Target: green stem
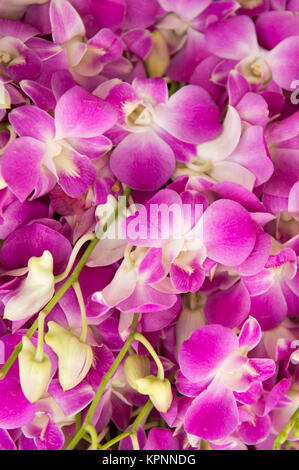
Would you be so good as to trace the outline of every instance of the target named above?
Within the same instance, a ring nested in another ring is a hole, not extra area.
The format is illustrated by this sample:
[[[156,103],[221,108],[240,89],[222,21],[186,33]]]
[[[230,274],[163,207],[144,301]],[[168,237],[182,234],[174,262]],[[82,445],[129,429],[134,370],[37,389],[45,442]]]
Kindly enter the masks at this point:
[[[152,404],[151,400],[148,400],[135,420],[129,430],[122,433],[117,436],[102,446],[100,446],[100,450],[105,450],[111,447],[118,442],[127,437],[136,434],[138,428],[145,417],[150,410],[152,406]]]
[[[153,358],[157,366],[158,370],[157,376],[160,380],[164,380],[164,369],[161,361],[156,352],[148,340],[140,333],[135,333],[134,338],[136,340],[142,343],[146,348],[149,352]]]
[[[134,335],[136,331],[138,323],[139,314],[134,314],[134,315],[130,334],[127,339],[124,345],[117,356],[114,362],[108,371],[103,377],[95,395],[91,404],[83,425],[75,435],[74,437],[65,450],[72,450],[77,444],[80,440],[84,434],[85,430],[85,426],[91,423],[94,413],[97,407],[105,389],[109,381],[113,376],[117,369],[119,365],[122,361],[134,339]]]
[[[82,293],[79,282],[75,281],[73,284],[73,288],[75,292],[78,302],[80,308],[81,316],[81,332],[80,339],[82,342],[86,342],[87,332],[88,327],[86,314],[86,310]]]
[[[273,450],[280,450],[280,448],[288,438],[289,434],[294,426],[296,421],[299,416],[299,406],[297,409],[291,417],[287,424],[284,427],[277,436],[274,441]]]
[[[81,248],[86,242],[94,239],[95,235],[91,233],[88,233],[81,237],[76,243],[73,249],[70,257],[68,263],[67,267],[63,273],[59,275],[55,276],[55,283],[61,282],[63,280],[68,276],[72,268],[76,258]]]
[[[99,446],[99,450],[105,450],[111,447],[115,444],[117,443],[126,437],[129,437],[131,433],[129,432],[131,431],[127,431],[120,434],[114,438],[112,439],[108,442],[101,446]]]
[[[125,207],[125,202],[131,191],[131,190],[128,186],[124,192],[122,200],[122,206],[121,204],[117,206],[114,212],[103,226],[97,233],[95,238],[91,240],[81,258],[75,267],[72,273],[62,286],[59,289],[43,310],[46,315],[50,312],[59,301],[64,294],[77,279],[80,273],[98,242],[103,236],[109,227],[117,217],[121,206]],[[15,347],[12,353],[0,371],[0,379],[4,378],[7,373],[19,354],[22,348],[22,340]],[[30,338],[38,328],[38,319],[36,319],[25,335]]]
[[[88,432],[91,438],[92,451],[93,450],[97,450],[98,446],[98,442],[97,435],[96,431],[93,425],[91,424],[87,424],[85,427],[86,432]]]

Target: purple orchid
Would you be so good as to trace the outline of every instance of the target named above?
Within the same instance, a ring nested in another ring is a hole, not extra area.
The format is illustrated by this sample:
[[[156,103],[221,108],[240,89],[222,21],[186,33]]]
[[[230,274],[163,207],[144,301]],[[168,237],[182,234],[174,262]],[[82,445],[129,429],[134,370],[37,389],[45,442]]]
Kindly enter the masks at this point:
[[[44,111],[34,106],[24,106],[16,109],[10,113],[9,118],[15,130],[21,136],[13,141],[5,150],[2,157],[1,166],[2,175],[9,187],[19,200],[23,201],[33,192],[33,199],[45,194],[54,187],[57,181],[67,194],[73,197],[81,195],[94,183],[96,176],[95,169],[88,156],[97,150],[99,156],[110,149],[110,140],[100,135],[116,123],[116,113],[109,104],[80,88],[76,86],[66,92],[58,101],[55,110],[55,120]],[[82,145],[86,154],[82,154]],[[24,165],[28,171],[24,174]],[[13,179],[11,171],[13,167],[14,173]]]
[[[116,147],[112,153],[110,161],[111,169],[116,176],[134,189],[143,190],[154,190],[166,183],[173,173],[175,166],[175,159],[182,154],[187,155],[194,154],[195,150],[194,144],[203,142],[218,135],[220,131],[219,116],[218,108],[205,90],[195,86],[188,86],[180,90],[167,101],[168,93],[166,82],[161,78],[152,79],[135,79],[131,85],[124,83],[117,84],[110,89],[106,101],[112,104],[118,111],[119,120],[116,128],[105,134],[111,138]],[[138,153],[133,149],[138,148]]]
[[[227,328],[217,325],[211,325],[205,326],[195,331],[188,340],[183,343],[179,354],[179,360],[183,379],[190,383],[189,388],[196,397],[185,416],[185,430],[190,434],[213,441],[225,437],[235,430],[239,421],[239,414],[236,397],[233,392],[240,392],[245,393],[254,382],[262,382],[273,375],[275,370],[275,363],[268,359],[246,359],[247,352],[257,345],[261,337],[261,331],[258,323],[252,317],[243,326],[238,339],[234,332]],[[180,377],[178,377],[178,387],[180,382]],[[215,415],[214,409],[218,409]]]

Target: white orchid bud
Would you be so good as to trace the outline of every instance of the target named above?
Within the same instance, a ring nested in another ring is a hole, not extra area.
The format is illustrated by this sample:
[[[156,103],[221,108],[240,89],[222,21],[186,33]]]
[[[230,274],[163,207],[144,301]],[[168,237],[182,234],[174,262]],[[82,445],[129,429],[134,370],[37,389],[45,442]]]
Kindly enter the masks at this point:
[[[38,360],[36,357],[36,349],[28,338],[25,335],[22,339],[22,349],[19,355],[19,371],[21,388],[26,398],[32,403],[38,401],[46,391],[50,380],[51,370],[51,363],[48,356],[44,353],[42,359]]]
[[[144,356],[133,355],[127,357],[124,364],[124,372],[127,380],[129,384],[133,389],[138,390],[137,382],[135,381],[146,376],[150,375],[150,361],[148,357]]]
[[[78,337],[74,335],[68,330],[62,327],[58,324],[52,321],[48,322],[48,332],[45,336],[45,340],[46,342],[58,356],[59,380],[64,391],[74,388],[77,385],[85,378],[93,362],[93,353],[90,345],[81,341]]]
[[[41,257],[31,257],[28,262],[28,273],[26,279],[22,281],[19,289],[16,295],[9,299],[5,307],[4,314],[4,318],[13,321],[22,320],[28,318],[39,311],[52,297],[54,293],[53,257],[50,252],[46,250]]]
[[[166,413],[170,406],[173,398],[172,394],[171,385],[168,379],[162,380],[154,376],[150,375],[149,376],[142,378],[137,379],[136,382],[138,392],[142,394],[148,395],[157,410],[161,412]]]

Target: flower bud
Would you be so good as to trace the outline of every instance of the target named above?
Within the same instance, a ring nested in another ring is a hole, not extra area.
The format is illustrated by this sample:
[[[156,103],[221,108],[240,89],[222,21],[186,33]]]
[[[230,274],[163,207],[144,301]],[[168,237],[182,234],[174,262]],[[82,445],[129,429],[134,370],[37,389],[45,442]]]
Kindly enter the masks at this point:
[[[28,262],[28,273],[26,279],[22,281],[21,285],[17,294],[10,298],[5,307],[4,314],[4,318],[13,321],[22,320],[28,318],[39,311],[52,297],[54,293],[53,259],[51,253],[46,250],[41,257],[31,257]]]
[[[93,362],[93,353],[90,345],[81,341],[78,337],[74,335],[68,330],[64,328],[51,320],[48,324],[48,332],[45,336],[45,340],[46,342],[58,356],[59,380],[64,391],[74,388],[77,385],[85,378]]]
[[[151,33],[152,39],[152,48],[145,61],[145,62],[149,77],[161,77],[164,75],[167,68],[170,62],[169,53],[167,43],[160,31],[156,30]]]
[[[139,393],[143,394],[148,395],[157,410],[161,412],[166,413],[170,406],[173,398],[172,394],[171,385],[168,379],[161,380],[154,376],[150,375],[149,376],[142,378],[136,380],[137,389]]]
[[[138,390],[138,386],[137,385],[136,380],[144,377],[150,375],[150,361],[148,357],[144,356],[133,355],[127,357],[124,364],[124,372],[127,380],[129,384],[133,389]]]
[[[25,335],[22,339],[22,349],[19,355],[19,371],[21,388],[26,398],[32,403],[38,401],[46,391],[50,380],[51,370],[51,363],[48,356],[44,353],[41,361],[36,359],[36,349],[28,338]]]

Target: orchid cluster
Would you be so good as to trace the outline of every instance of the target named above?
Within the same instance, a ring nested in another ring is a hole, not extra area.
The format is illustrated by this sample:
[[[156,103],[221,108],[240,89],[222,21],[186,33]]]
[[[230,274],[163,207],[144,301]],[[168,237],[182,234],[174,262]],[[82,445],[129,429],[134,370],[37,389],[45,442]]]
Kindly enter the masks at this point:
[[[296,88],[299,84],[299,0],[0,0],[0,449],[5,450],[198,450],[299,449],[299,112]]]

